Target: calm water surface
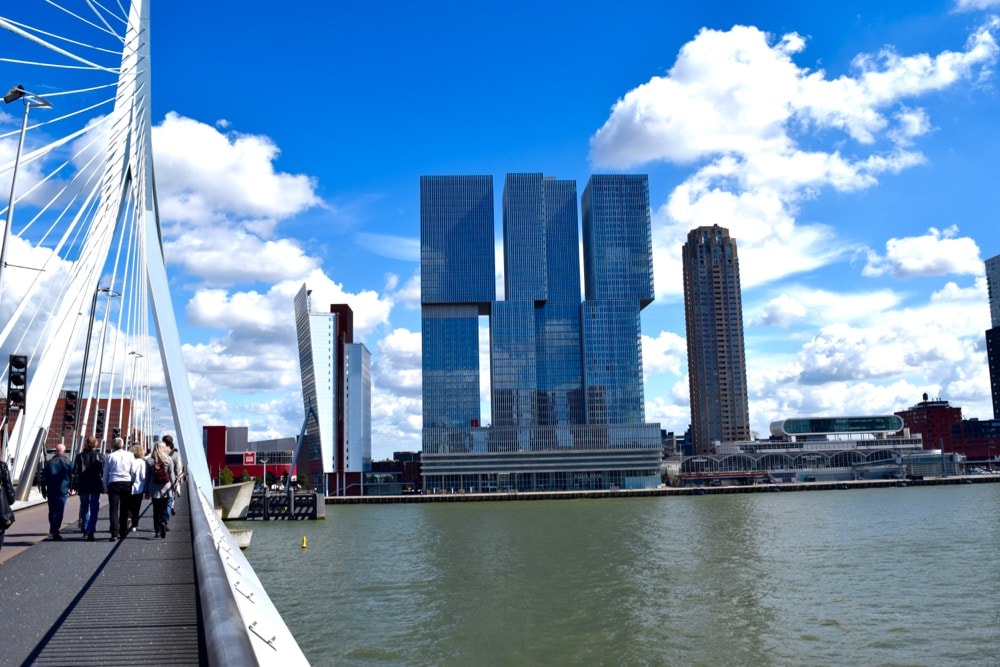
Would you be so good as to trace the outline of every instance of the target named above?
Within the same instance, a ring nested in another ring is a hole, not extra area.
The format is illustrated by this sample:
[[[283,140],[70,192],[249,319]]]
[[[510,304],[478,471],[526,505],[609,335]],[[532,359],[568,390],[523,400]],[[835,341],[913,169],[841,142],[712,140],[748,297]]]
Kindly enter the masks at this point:
[[[623,499],[327,507],[326,522],[253,522],[253,544],[246,554],[309,659],[316,665],[490,665],[569,664],[640,665],[1000,665],[1000,484],[933,487]],[[299,547],[305,534],[309,549]]]

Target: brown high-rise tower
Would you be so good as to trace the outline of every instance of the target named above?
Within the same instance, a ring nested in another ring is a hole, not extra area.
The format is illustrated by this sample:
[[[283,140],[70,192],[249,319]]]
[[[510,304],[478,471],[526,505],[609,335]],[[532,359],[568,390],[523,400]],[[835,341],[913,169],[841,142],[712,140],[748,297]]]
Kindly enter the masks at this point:
[[[736,242],[729,235],[728,229],[717,226],[692,229],[683,248],[683,270],[693,450],[697,454],[710,451],[716,442],[746,441],[750,437],[739,265]]]

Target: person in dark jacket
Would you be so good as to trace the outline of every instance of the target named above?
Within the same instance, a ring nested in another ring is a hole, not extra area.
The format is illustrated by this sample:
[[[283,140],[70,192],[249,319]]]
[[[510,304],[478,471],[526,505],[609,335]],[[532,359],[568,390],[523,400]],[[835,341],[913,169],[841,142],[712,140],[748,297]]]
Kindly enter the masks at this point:
[[[60,532],[69,491],[73,466],[65,454],[66,448],[61,442],[56,448],[56,453],[47,461],[43,470],[43,481],[47,490],[47,500],[49,508],[49,514],[50,534],[53,540],[62,540]]]
[[[103,490],[103,471],[104,463],[103,458],[98,449],[99,444],[96,437],[90,436],[86,439],[83,451],[78,455],[74,463],[74,489],[78,493],[80,501],[79,522],[81,530],[87,540],[94,541],[101,494]]]
[[[174,490],[178,475],[174,462],[170,455],[170,449],[161,442],[156,444],[152,455],[146,459],[148,467],[147,476],[148,480],[145,493],[147,498],[151,498],[153,509],[154,531],[160,538],[166,538],[167,529],[166,524],[167,502]],[[167,479],[160,480],[155,471],[158,464],[164,468]]]
[[[6,500],[8,505],[12,505],[15,499],[15,495],[11,479],[10,471],[8,465],[3,459],[3,447],[2,440],[0,440],[0,488],[0,493],[4,494]],[[5,529],[0,523],[0,549],[2,549],[5,535]]]

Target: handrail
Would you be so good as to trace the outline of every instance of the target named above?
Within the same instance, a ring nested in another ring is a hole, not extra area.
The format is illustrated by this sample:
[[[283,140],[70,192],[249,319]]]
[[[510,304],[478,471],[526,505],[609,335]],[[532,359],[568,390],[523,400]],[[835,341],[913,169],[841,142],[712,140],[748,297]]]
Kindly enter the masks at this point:
[[[217,551],[211,530],[196,493],[195,484],[187,484],[188,500],[191,512],[193,550],[198,582],[198,593],[202,614],[206,648],[209,664],[215,666],[232,665],[236,667],[256,664],[256,658],[234,597],[229,589],[229,582],[222,562]]]

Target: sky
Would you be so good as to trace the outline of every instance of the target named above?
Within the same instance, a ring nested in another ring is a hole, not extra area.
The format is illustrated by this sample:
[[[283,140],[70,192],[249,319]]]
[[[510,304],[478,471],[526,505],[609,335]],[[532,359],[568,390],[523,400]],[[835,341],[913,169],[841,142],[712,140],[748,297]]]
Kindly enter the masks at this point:
[[[963,408],[964,417],[992,418],[984,332],[990,325],[983,261],[1000,253],[996,175],[1000,0],[811,3],[793,2],[616,3],[349,3],[152,1],[153,142],[158,200],[173,297],[199,422],[249,427],[251,439],[295,436],[303,418],[292,300],[303,283],[313,290],[313,304],[348,303],[354,311],[355,338],[372,352],[373,459],[420,448],[419,176],[484,173],[494,176],[498,254],[502,246],[500,194],[508,172],[533,172],[576,181],[579,194],[593,173],[649,174],[656,300],[642,312],[646,420],[682,434],[690,422],[680,256],[688,230],[705,224],[726,226],[739,245],[751,429],[765,438],[771,421],[796,416],[892,413],[917,403],[925,393]]]

